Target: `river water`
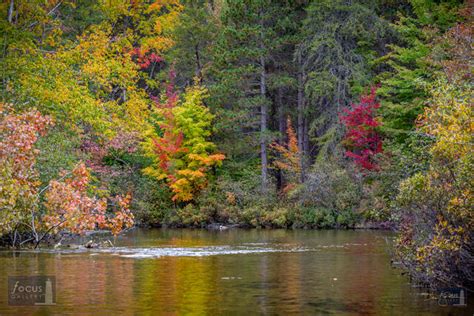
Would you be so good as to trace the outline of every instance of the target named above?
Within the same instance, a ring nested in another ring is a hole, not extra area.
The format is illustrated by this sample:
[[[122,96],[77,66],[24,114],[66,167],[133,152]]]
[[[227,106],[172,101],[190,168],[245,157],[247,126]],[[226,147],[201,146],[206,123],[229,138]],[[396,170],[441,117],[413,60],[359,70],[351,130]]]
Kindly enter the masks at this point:
[[[99,249],[72,249],[28,251],[0,251],[0,315],[11,314],[63,315],[68,314],[150,315],[171,314],[213,315],[242,314],[379,315],[473,315],[466,308],[440,307],[436,300],[430,299],[420,290],[412,287],[406,278],[390,265],[390,247],[394,234],[385,231],[303,230],[233,230],[221,231],[191,230],[133,229],[115,240],[115,247]],[[55,277],[56,306],[43,306],[17,307],[8,305],[8,276],[23,276],[46,275]]]

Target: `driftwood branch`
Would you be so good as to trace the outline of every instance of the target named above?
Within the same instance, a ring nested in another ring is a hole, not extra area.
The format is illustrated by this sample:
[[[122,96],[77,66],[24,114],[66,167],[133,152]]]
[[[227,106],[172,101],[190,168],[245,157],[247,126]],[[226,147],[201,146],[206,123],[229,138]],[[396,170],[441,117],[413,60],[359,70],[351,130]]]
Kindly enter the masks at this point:
[[[40,239],[36,241],[34,249],[38,249],[37,248],[42,240],[46,237],[49,233],[50,232],[57,227],[61,225],[66,221],[64,220],[59,223],[51,227],[44,233]]]

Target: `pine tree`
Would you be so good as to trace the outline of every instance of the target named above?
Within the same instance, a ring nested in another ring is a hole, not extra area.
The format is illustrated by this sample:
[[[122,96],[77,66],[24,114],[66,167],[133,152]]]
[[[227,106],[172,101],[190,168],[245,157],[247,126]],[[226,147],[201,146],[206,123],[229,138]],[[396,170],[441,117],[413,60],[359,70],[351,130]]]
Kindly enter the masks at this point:
[[[371,70],[368,64],[368,58],[375,54],[375,47],[386,27],[384,21],[375,13],[375,3],[368,1],[335,1],[325,0],[312,2],[307,9],[307,16],[301,29],[302,40],[296,53],[296,58],[301,59],[300,72],[302,77],[300,85],[304,96],[304,105],[299,106],[300,118],[298,133],[306,131],[315,144],[314,152],[323,157],[333,151],[339,138],[337,127],[337,114],[350,103],[354,94],[362,92],[364,86],[369,84],[372,74]],[[306,121],[301,121],[304,116]],[[302,137],[299,142],[304,142]]]

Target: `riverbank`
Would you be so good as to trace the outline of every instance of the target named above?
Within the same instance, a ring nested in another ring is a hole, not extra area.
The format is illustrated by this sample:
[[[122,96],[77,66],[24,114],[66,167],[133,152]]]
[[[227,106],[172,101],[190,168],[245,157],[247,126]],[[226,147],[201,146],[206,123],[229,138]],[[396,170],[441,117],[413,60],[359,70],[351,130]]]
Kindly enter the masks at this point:
[[[396,223],[390,221],[388,215],[374,216],[374,211],[361,211],[351,208],[334,208],[296,205],[283,200],[271,200],[264,202],[260,201],[254,204],[237,205],[237,203],[231,204],[213,199],[209,199],[204,202],[193,204],[188,204],[182,207],[157,209],[150,208],[144,211],[135,211],[135,221],[139,226],[182,228],[206,228],[215,225],[233,226],[245,228],[253,228],[318,229],[348,228],[353,229],[395,229]]]
[[[369,221],[357,223],[351,226],[344,226],[320,227],[312,225],[292,226],[282,226],[284,227],[273,225],[259,226],[255,226],[245,223],[236,224],[228,223],[203,223],[199,225],[169,224],[145,224],[145,223],[136,225],[136,227],[143,228],[160,228],[183,229],[206,229],[212,231],[221,231],[231,229],[283,229],[322,230],[387,230],[392,231],[396,230],[396,224],[390,221],[376,222]]]

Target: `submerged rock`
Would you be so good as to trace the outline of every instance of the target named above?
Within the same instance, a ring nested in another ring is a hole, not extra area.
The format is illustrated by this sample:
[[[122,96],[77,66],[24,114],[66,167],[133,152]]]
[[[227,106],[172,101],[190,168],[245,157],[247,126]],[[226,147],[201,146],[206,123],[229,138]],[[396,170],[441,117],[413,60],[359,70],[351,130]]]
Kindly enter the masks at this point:
[[[91,249],[89,248],[98,248],[99,246],[99,244],[94,242],[92,240],[88,241],[85,245],[84,244],[85,248]]]
[[[95,242],[91,240],[89,240],[84,246],[84,247],[89,249],[96,248],[112,247],[114,246],[112,242],[110,240],[106,240],[98,242]]]
[[[209,224],[206,228],[209,230],[222,231],[227,230],[231,228],[235,228],[239,226],[237,225],[226,225],[218,223],[211,223],[213,224]]]

